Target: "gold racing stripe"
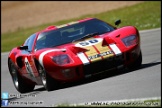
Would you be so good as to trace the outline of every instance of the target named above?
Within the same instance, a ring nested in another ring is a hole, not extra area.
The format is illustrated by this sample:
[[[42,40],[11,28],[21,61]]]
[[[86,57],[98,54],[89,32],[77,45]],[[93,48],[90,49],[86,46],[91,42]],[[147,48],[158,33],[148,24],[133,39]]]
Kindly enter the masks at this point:
[[[87,57],[93,56],[98,54],[98,53],[93,46],[87,46],[86,49],[90,50],[84,53],[88,56]],[[88,59],[92,62],[97,61],[103,59],[100,57],[96,57],[98,58]]]
[[[99,54],[93,46],[94,45],[92,45],[83,47],[84,48],[88,50],[89,51],[84,52],[84,53],[87,57],[87,59],[91,62],[97,61],[103,59],[100,57],[95,57],[97,58],[94,57],[93,59],[89,59],[89,57]],[[83,40],[86,41],[94,39],[93,37],[90,38]],[[74,42],[74,44],[77,44],[79,42]],[[81,40],[81,42],[82,42],[82,41]]]
[[[109,57],[114,56],[114,54],[112,50],[107,46],[102,46],[103,39],[101,38],[89,38],[85,40],[80,42],[75,42],[75,43],[77,47],[82,47],[88,50],[89,51],[84,52],[84,53],[89,61],[92,62],[94,62],[100,60],[105,59]]]
[[[94,49],[93,45],[89,46],[87,46],[86,49],[90,50],[84,53],[88,56],[87,57],[93,56],[99,54],[95,48]],[[91,61],[89,62],[93,62],[103,59],[101,57],[98,57],[96,58],[91,59],[87,58]],[[88,40],[95,39],[92,37],[87,39],[85,40]]]
[[[102,42],[95,44],[96,49],[97,48],[100,53],[101,55],[102,53],[102,57],[105,59],[109,57],[114,56],[114,55],[113,51],[107,46],[108,45],[102,46]]]

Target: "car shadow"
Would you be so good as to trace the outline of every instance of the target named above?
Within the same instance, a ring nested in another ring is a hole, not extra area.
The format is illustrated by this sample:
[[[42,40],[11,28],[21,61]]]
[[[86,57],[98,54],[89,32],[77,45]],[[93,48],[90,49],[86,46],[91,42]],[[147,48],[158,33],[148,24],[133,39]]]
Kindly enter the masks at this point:
[[[75,82],[69,83],[67,83],[60,85],[61,86],[57,89],[53,90],[53,91],[57,90],[64,89],[76,86],[80,86],[81,85],[90,83],[101,80],[107,78],[113,77],[121,75],[128,73],[133,72],[137,70],[139,70],[147,68],[158,65],[159,64],[161,64],[161,60],[160,62],[154,62],[143,64],[142,64],[140,68],[132,70],[125,69],[116,71],[112,71],[106,72],[106,71],[100,74],[98,74],[89,78]],[[35,89],[33,92],[27,93],[24,94],[31,95],[35,95],[40,93],[44,91],[46,91],[44,87],[42,85],[42,87]],[[16,97],[12,97],[14,98],[10,98],[7,100],[11,101],[23,98],[25,97],[18,97],[20,98]],[[51,90],[50,92],[52,92]]]

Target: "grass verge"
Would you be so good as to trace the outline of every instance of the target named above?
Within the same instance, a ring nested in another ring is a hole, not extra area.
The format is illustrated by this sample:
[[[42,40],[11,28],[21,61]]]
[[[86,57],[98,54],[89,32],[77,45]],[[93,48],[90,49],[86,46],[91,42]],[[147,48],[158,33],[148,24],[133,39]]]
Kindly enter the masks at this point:
[[[73,21],[89,17],[95,17],[110,23],[110,24],[114,25],[115,20],[120,19],[122,20],[120,27],[128,25],[136,26],[139,30],[149,29],[161,27],[161,1],[148,1],[146,2],[141,3],[128,7],[126,7],[110,11],[104,12],[103,13],[86,15],[80,17],[62,21],[45,24],[38,26],[37,26],[30,28],[22,29],[24,28],[19,28],[17,31],[13,32],[9,32],[2,34],[1,35],[1,52],[5,52],[9,51],[14,47],[19,46],[32,34],[45,28],[50,25],[58,25]]]

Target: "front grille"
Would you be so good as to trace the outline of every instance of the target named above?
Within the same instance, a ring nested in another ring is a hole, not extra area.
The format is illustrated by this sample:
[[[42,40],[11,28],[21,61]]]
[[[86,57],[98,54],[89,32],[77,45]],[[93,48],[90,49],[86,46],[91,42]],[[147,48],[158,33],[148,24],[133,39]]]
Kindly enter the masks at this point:
[[[88,64],[88,65],[83,66],[83,70],[85,75],[92,74],[107,70],[113,68],[114,68],[123,64],[124,62],[123,55],[119,55],[119,56],[114,57],[103,60],[102,60]]]

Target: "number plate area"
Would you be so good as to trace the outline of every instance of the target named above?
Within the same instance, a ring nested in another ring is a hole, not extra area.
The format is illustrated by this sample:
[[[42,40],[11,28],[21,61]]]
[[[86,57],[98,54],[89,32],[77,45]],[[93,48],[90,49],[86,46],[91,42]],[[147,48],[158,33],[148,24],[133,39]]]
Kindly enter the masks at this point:
[[[116,56],[112,56],[106,59],[97,61],[95,62],[93,62],[89,64],[83,66],[84,75],[86,75],[98,73],[102,71],[105,71],[110,69],[115,68],[119,66],[124,64],[124,58],[123,54]]]

